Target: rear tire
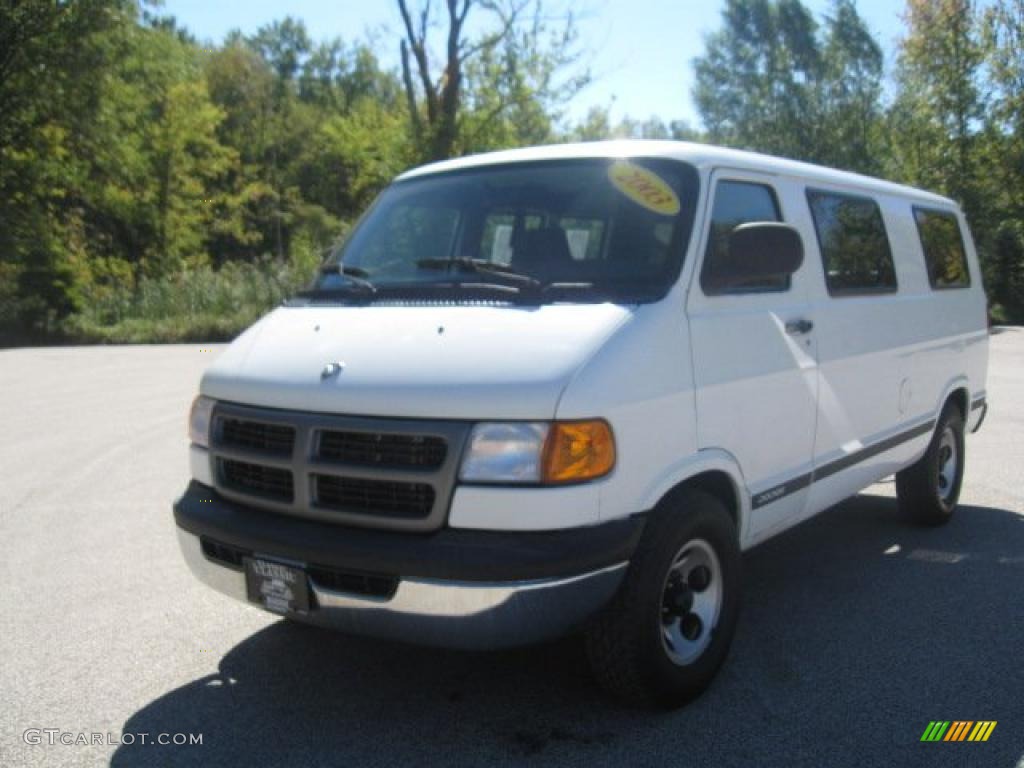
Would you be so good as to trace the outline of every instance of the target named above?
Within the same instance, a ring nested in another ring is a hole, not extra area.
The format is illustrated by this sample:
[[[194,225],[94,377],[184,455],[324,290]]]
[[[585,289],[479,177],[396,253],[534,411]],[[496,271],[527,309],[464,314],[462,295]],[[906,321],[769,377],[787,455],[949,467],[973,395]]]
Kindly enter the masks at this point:
[[[901,511],[908,517],[922,524],[935,526],[947,523],[951,518],[956,507],[961,489],[965,461],[964,418],[958,406],[950,401],[943,410],[928,448],[923,456],[914,464],[896,475],[896,484],[898,500]]]
[[[622,700],[638,706],[678,707],[706,690],[727,655],[738,617],[741,583],[741,556],[736,528],[725,507],[715,496],[689,489],[662,503],[651,515],[618,593],[586,633],[586,648],[597,682]]]

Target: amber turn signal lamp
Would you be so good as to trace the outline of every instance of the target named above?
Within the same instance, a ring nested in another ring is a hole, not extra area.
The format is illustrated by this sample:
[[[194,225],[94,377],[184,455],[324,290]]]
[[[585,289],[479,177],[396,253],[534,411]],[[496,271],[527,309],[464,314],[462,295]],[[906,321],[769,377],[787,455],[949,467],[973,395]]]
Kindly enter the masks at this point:
[[[545,444],[542,466],[542,482],[555,484],[578,482],[598,478],[609,473],[615,465],[615,445],[610,426],[604,420],[587,420],[589,421],[558,422],[552,423]]]

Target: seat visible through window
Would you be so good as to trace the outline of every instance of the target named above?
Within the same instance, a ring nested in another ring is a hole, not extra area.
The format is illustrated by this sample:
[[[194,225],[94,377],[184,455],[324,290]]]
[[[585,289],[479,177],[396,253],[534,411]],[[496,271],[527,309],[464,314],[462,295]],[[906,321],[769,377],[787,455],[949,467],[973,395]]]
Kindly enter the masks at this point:
[[[513,234],[511,242],[512,252],[511,266],[515,269],[543,281],[549,281],[556,277],[564,278],[572,266],[573,262],[566,234],[560,227],[547,227],[542,229],[528,230],[521,229]]]

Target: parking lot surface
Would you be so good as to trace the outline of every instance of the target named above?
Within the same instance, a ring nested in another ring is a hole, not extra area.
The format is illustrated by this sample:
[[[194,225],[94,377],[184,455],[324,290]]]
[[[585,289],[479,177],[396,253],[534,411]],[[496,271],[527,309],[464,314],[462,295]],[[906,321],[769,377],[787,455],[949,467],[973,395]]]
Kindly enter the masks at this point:
[[[185,417],[201,371],[219,347],[180,346],[0,350],[0,702],[0,765],[331,765],[814,766],[971,765],[1024,767],[1024,330],[1010,328],[992,338],[988,419],[980,433],[969,437],[962,507],[948,527],[922,530],[903,521],[896,511],[891,482],[882,484],[746,554],[743,614],[730,658],[710,691],[685,709],[663,714],[626,710],[597,690],[575,641],[503,653],[457,653],[349,637],[288,623],[214,593],[191,578],[177,550],[171,504],[187,483]],[[987,744],[919,742],[931,720],[998,720]],[[35,739],[29,729],[55,729],[90,744],[49,744],[45,731]],[[159,735],[202,734],[202,745],[156,744]]]

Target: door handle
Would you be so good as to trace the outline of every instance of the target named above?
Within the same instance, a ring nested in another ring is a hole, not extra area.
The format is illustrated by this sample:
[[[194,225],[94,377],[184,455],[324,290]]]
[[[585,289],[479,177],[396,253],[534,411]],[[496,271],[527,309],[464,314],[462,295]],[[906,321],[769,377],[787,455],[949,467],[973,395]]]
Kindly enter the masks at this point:
[[[786,334],[797,335],[806,334],[813,330],[814,324],[810,319],[802,318],[786,322],[785,327]]]

